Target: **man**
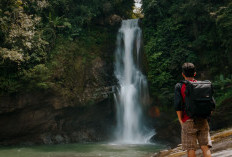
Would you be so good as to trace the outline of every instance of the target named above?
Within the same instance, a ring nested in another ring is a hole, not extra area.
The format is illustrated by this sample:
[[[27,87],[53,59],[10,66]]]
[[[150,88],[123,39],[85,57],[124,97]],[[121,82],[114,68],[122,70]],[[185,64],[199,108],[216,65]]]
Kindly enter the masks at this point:
[[[187,151],[188,157],[196,157],[195,152],[197,148],[197,140],[203,152],[204,157],[211,157],[211,153],[209,147],[212,147],[212,145],[209,133],[209,127],[208,122],[206,118],[194,118],[194,119],[190,117],[186,114],[185,105],[185,96],[186,84],[184,83],[177,83],[175,87],[175,107],[178,118],[181,125],[182,130],[181,133],[182,149]],[[196,76],[196,72],[194,64],[190,63],[184,63],[182,67],[182,75],[186,81],[196,82],[197,81],[193,78]]]

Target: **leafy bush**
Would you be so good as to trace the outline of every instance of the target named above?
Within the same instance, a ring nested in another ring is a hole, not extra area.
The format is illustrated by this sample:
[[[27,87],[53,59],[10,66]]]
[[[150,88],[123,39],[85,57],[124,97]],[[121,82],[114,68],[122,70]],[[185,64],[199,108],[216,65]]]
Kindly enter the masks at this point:
[[[219,75],[215,77],[215,81],[213,82],[214,92],[216,94],[214,94],[217,105],[220,105],[222,101],[226,99],[227,98],[231,97],[232,93],[232,74],[230,77],[226,78],[221,74],[222,75]]]

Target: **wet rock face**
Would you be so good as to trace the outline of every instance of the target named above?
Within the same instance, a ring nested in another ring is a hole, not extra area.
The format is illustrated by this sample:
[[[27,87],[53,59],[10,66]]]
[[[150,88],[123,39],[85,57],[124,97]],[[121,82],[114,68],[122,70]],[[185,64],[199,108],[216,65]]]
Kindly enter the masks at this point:
[[[210,120],[210,123],[209,123],[212,130],[217,130],[230,127],[232,126],[232,120],[231,122],[232,116],[231,112],[232,108],[232,97],[229,98],[223,101],[219,107],[216,107],[216,108]]]
[[[61,109],[55,109],[51,101],[51,103],[40,101],[42,103],[38,105],[37,103],[31,104],[22,108],[0,114],[0,145],[14,145],[23,144],[27,145],[34,144],[56,144],[60,143],[81,142],[87,142],[99,141],[107,139],[110,137],[111,128],[114,126],[114,109],[113,104],[111,99],[106,99],[97,104],[85,107],[65,107]]]
[[[151,141],[155,143],[159,143],[164,144],[173,148],[174,147],[176,147],[180,142],[181,144],[181,127],[178,121],[173,121],[173,117],[169,115],[171,114],[169,113],[161,113],[160,116],[155,119],[154,122],[153,126],[155,127],[155,131],[156,133],[151,139]]]
[[[111,15],[107,20],[107,22],[111,25],[117,25],[121,23],[122,19],[121,17],[115,14],[113,15]]]

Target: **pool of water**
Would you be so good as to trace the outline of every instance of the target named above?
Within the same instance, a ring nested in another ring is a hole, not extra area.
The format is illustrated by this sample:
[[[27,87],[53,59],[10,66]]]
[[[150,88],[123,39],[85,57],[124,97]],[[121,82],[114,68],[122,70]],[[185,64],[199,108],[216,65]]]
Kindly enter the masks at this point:
[[[48,145],[20,147],[0,147],[0,157],[145,157],[162,149],[165,149],[165,146],[160,145],[156,144],[136,145],[120,145],[116,144],[94,143],[89,143],[87,144],[74,144],[52,145]]]

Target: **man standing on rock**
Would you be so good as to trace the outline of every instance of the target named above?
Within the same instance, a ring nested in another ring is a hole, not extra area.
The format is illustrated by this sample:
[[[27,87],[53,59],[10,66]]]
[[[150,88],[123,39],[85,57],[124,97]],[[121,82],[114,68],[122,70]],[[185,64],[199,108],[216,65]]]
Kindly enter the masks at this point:
[[[195,152],[197,148],[197,140],[200,146],[200,147],[203,152],[204,157],[211,157],[211,153],[209,148],[212,147],[212,144],[209,133],[209,127],[208,123],[207,118],[215,107],[215,102],[212,96],[212,90],[211,92],[212,84],[208,81],[198,81],[194,79],[196,72],[194,64],[190,63],[184,63],[182,67],[182,75],[184,78],[186,80],[176,84],[175,89],[175,102],[174,100],[176,112],[182,129],[181,133],[182,149],[187,151],[188,157],[196,157]],[[202,105],[203,107],[199,109],[198,107],[191,108],[193,105],[198,106]]]

